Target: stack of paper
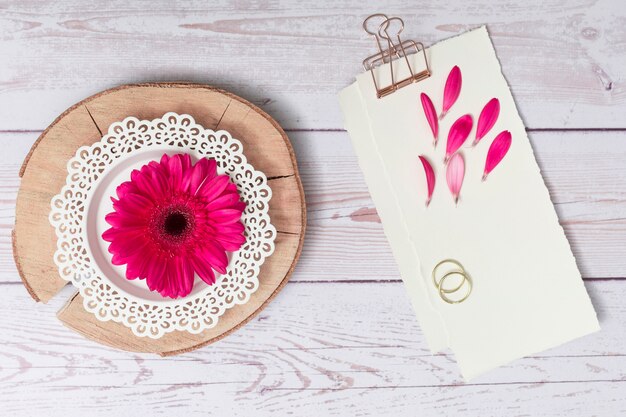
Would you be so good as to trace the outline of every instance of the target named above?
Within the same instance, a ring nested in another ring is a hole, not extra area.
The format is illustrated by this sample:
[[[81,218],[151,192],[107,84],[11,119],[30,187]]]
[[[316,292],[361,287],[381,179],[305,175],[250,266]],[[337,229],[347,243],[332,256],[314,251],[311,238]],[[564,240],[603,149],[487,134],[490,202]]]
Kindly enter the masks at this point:
[[[454,352],[463,375],[467,379],[520,357],[541,351],[598,330],[599,325],[568,243],[551,202],[528,138],[487,33],[484,27],[436,44],[425,51],[433,76],[378,99],[370,72],[358,75],[356,82],[341,92],[340,100],[345,122],[367,183],[424,334],[433,353],[448,348]],[[454,202],[446,183],[445,147],[451,124],[464,114],[471,114],[475,126],[460,151],[465,161],[465,176],[458,204]],[[438,262],[450,258],[458,260],[472,277],[474,287],[469,297],[461,303],[449,304],[443,300],[430,275]],[[461,68],[463,84],[458,100],[439,123],[439,142],[436,147],[420,101],[420,93],[425,92],[441,112],[444,86],[449,73],[454,66]],[[506,156],[485,181],[481,180],[487,152],[496,134],[504,130],[512,132],[512,144]],[[472,148],[477,118],[485,104],[493,97],[498,98],[501,108],[497,123],[479,144]],[[426,179],[418,155],[423,155],[431,161],[435,172],[436,184],[430,205],[426,206]],[[382,85],[391,80],[387,63],[374,71]],[[416,69],[423,65],[418,54],[409,56]],[[396,79],[400,79],[406,67],[395,65]]]

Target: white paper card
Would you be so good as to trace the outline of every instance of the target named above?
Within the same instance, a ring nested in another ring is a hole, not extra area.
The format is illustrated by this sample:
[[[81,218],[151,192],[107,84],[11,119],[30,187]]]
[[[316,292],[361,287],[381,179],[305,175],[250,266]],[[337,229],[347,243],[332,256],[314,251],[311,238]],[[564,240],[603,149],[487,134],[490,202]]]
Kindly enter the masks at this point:
[[[451,347],[466,379],[521,357],[547,349],[598,330],[598,322],[566,238],[559,223],[523,125],[485,28],[484,27],[431,46],[426,52],[432,72],[431,78],[407,86],[381,99],[377,98],[370,73],[359,74],[355,83],[341,92],[340,100],[346,126],[369,188],[425,336],[433,352]],[[460,152],[466,161],[465,178],[457,206],[446,185],[444,159],[447,134],[452,123],[463,114],[471,114],[475,126]],[[445,258],[458,259],[473,278],[474,286],[470,298],[459,304],[444,303],[431,279],[432,268]],[[433,148],[432,135],[420,103],[420,93],[426,92],[441,113],[444,86],[450,69],[456,65],[461,69],[463,82],[459,98],[439,124],[439,144]],[[487,151],[495,136],[503,130],[510,130],[513,139],[511,149],[485,182],[481,181]],[[501,108],[497,123],[475,148],[471,146],[479,113],[492,96],[499,99]],[[426,155],[435,170],[436,184],[431,204],[426,208],[426,181],[418,155]],[[389,69],[387,65],[377,68],[377,79],[384,85]],[[410,58],[417,69],[422,64],[417,54]],[[395,65],[394,70],[401,72],[403,66]]]

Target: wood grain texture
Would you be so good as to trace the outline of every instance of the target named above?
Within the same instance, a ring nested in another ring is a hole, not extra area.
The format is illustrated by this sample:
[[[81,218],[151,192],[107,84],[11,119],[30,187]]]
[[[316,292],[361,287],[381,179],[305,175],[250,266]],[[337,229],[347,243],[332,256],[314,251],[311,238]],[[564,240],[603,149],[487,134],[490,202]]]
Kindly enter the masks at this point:
[[[293,268],[301,247],[300,234],[296,233],[292,234],[280,233],[275,242],[276,247],[275,252],[277,256],[270,258],[263,266],[259,275],[259,287],[247,303],[229,309],[221,316],[217,325],[198,334],[194,334],[178,331],[167,334],[157,340],[136,337],[129,328],[117,323],[99,321],[93,314],[86,311],[83,307],[83,298],[77,293],[71,297],[67,304],[58,312],[57,316],[65,325],[90,339],[115,348],[134,352],[155,353],[164,356],[176,355],[191,351],[215,342],[229,335],[240,328],[260,312],[277,294],[285,285]]]
[[[600,332],[499,368],[468,384],[463,384],[452,356],[446,352],[436,355],[429,354],[402,283],[351,284],[347,283],[289,283],[277,299],[247,326],[231,336],[204,349],[171,358],[158,359],[153,356],[114,351],[85,339],[59,326],[51,313],[57,308],[58,298],[47,305],[34,305],[19,285],[4,285],[6,316],[1,335],[0,401],[8,415],[46,414],[51,416],[76,415],[77,410],[89,410],[89,416],[132,415],[139,412],[146,415],[268,415],[335,416],[358,415],[394,416],[487,415],[526,416],[585,415],[614,416],[626,411],[626,371],[624,367],[626,348],[625,306],[626,286],[620,281],[587,282],[587,288],[599,313],[603,328]]]
[[[43,129],[63,110],[80,99],[107,88],[131,82],[182,80],[213,84],[248,98],[275,117],[285,129],[342,128],[336,93],[352,81],[363,58],[375,50],[372,40],[361,31],[361,21],[376,10],[401,15],[407,22],[406,37],[423,41],[427,45],[486,23],[504,70],[528,128],[626,128],[623,117],[626,107],[623,70],[626,66],[626,15],[621,2],[612,0],[533,0],[511,3],[497,3],[487,0],[441,2],[437,0],[372,5],[359,0],[310,2],[278,1],[142,1],[130,2],[118,0],[88,4],[78,0],[13,2],[0,10],[0,50],[4,53],[0,76],[0,129]]]
[[[173,1],[0,0],[0,295],[0,401],[3,416],[135,416],[139,415],[328,416],[618,416],[626,414],[626,308],[626,256],[626,142],[624,70],[626,66],[626,11],[622,2],[609,0],[530,0],[522,2],[495,2],[485,0],[366,3],[358,0],[305,2],[289,0]],[[307,196],[309,227],[303,255],[291,280],[273,303],[241,330],[204,349],[169,358],[116,351],[86,339],[60,325],[53,315],[73,293],[69,286],[47,305],[34,304],[22,287],[10,253],[20,163],[37,136],[63,109],[91,94],[123,83],[172,80],[194,81],[216,85],[250,99],[290,130]],[[601,321],[601,332],[500,368],[469,384],[463,384],[450,354],[429,355],[345,132],[335,95],[351,82],[373,44],[359,29],[363,17],[378,10],[403,16],[407,23],[406,36],[429,44],[486,23],[532,142],[543,174]]]
[[[44,131],[28,153],[20,169],[21,183],[16,202],[16,212],[15,227],[12,236],[12,247],[17,268],[21,279],[35,300],[46,302],[67,283],[58,276],[58,269],[52,260],[57,247],[57,240],[55,232],[48,219],[51,199],[65,185],[67,174],[66,164],[80,146],[88,145],[100,139],[100,134],[85,107],[79,107],[63,113],[52,126]]]
[[[295,132],[290,134],[299,162],[300,172],[306,193],[309,218],[308,234],[300,261],[300,272],[292,279],[301,280],[399,280],[399,275],[346,132]],[[585,279],[602,278],[624,278],[626,274],[626,200],[626,141],[623,132],[532,132],[531,141],[561,221]],[[36,133],[0,133],[0,148],[4,149],[6,159],[0,159],[0,250],[0,281],[10,282],[18,279],[10,254],[10,231],[13,220],[13,203],[19,182],[16,175],[21,160],[36,137]],[[279,209],[272,213],[286,231],[293,231],[293,225],[287,223]]]
[[[273,223],[280,235],[276,240],[276,251],[261,267],[259,288],[246,304],[232,307],[213,328],[196,335],[175,331],[156,341],[137,337],[122,324],[111,321],[101,322],[83,310],[83,298],[75,294],[59,313],[60,320],[67,326],[92,339],[110,346],[126,350],[172,355],[188,351],[214,342],[238,329],[261,311],[286,283],[295,266],[302,246],[306,221],[304,196],[293,151],[285,132],[265,113],[239,97],[204,85],[159,83],[147,85],[129,85],[106,91],[82,101],[66,111],[39,137],[28,154],[20,172],[22,176],[16,207],[16,228],[12,236],[16,265],[29,293],[37,301],[47,301],[66,284],[59,277],[53,260],[57,237],[48,220],[50,201],[65,182],[67,161],[79,147],[96,142],[112,123],[130,115],[145,119],[154,119],[169,111],[191,114],[198,123],[206,127],[231,131],[241,141],[249,162],[264,171],[271,183],[272,190],[269,211]]]

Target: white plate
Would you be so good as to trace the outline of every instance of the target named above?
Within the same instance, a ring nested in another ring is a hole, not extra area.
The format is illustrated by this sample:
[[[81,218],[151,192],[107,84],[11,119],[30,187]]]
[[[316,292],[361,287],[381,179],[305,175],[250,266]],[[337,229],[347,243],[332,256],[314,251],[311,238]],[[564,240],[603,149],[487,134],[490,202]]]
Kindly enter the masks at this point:
[[[68,174],[66,184],[58,195],[53,198],[50,220],[57,234],[57,249],[55,258],[61,277],[73,283],[83,296],[85,308],[101,320],[113,320],[126,324],[136,335],[157,338],[175,329],[198,333],[217,324],[219,317],[230,307],[247,302],[250,296],[258,287],[259,267],[274,250],[275,228],[271,225],[268,212],[271,193],[266,177],[246,162],[241,143],[225,131],[215,132],[196,124],[191,116],[167,113],[163,117],[150,121],[130,117],[121,122],[112,124],[107,135],[90,147],[81,147],[68,163]],[[105,220],[105,215],[113,211],[111,199],[118,185],[129,180],[131,171],[153,160],[159,160],[163,154],[187,153],[195,160],[204,157],[216,159],[219,174],[229,174],[247,205],[241,219],[245,227],[246,242],[239,251],[230,254],[226,275],[216,275],[216,284],[209,286],[197,276],[191,293],[183,298],[171,299],[149,290],[144,280],[126,280],[125,267],[112,265],[107,242],[102,239],[102,233],[110,227]]]

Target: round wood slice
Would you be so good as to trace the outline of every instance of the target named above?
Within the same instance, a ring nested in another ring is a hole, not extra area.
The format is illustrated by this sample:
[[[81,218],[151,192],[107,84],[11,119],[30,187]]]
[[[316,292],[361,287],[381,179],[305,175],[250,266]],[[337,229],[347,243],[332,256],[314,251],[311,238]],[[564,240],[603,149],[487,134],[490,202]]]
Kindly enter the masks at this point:
[[[89,145],[99,140],[113,122],[132,116],[142,119],[154,119],[169,111],[191,114],[198,123],[214,130],[225,129],[242,142],[248,162],[267,175],[273,194],[270,204],[270,218],[278,231],[275,252],[262,266],[259,277],[260,285],[248,303],[231,308],[221,317],[216,327],[195,335],[180,331],[169,333],[157,340],[137,337],[124,325],[111,321],[101,322],[83,308],[82,298],[77,292],[58,314],[59,319],[67,326],[95,341],[124,350],[172,355],[192,350],[218,340],[239,328],[259,313],[286,283],[295,266],[301,251],[306,223],[306,211],[303,191],[293,150],[285,133],[271,117],[252,104],[230,93],[204,85],[183,83],[153,83],[147,84],[127,85],[101,92],[73,106],[56,119],[40,136],[27,156],[20,171],[21,184],[17,199],[15,228],[13,232],[13,252],[19,273],[29,293],[36,301],[47,302],[68,283],[59,277],[53,257],[56,246],[55,232],[48,220],[51,199],[64,185],[67,173],[66,164],[80,146]]]

